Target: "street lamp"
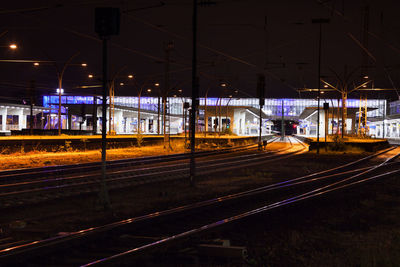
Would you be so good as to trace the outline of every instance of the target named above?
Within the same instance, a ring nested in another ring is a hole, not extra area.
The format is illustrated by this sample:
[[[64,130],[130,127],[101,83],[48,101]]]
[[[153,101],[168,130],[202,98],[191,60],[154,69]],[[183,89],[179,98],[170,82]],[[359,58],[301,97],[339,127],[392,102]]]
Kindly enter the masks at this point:
[[[140,135],[141,131],[141,120],[140,116],[141,106],[141,98],[142,92],[144,88],[147,85],[145,84],[140,88],[138,96],[138,114],[137,121],[138,119],[137,126],[137,134]],[[152,91],[151,88],[146,89],[147,92],[150,93]]]
[[[16,44],[13,43],[9,45],[9,48],[13,50],[17,49],[18,48]]]
[[[204,137],[206,137],[208,128],[208,124],[207,111],[207,101],[208,93],[211,87],[209,86],[206,91],[205,95],[204,110]]]
[[[58,135],[61,135],[62,124],[61,121],[61,108],[62,90],[62,81],[65,70],[72,60],[74,58],[80,53],[78,52],[77,52],[68,59],[63,66],[63,67],[60,72],[56,64],[55,66],[57,70],[58,82],[59,85],[58,88],[61,88],[61,90],[58,90],[59,99],[58,116]]]

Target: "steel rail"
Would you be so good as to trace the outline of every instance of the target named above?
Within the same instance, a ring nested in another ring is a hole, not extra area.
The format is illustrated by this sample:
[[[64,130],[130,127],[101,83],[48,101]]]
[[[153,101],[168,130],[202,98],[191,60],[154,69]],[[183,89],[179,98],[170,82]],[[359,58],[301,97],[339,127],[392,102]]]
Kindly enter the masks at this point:
[[[10,170],[0,171],[0,183],[7,182],[8,179],[15,179],[20,176],[22,177],[29,176],[27,177],[37,176],[45,174],[51,175],[55,173],[59,173],[62,174],[66,171],[76,171],[74,172],[90,171],[98,168],[101,164],[98,162],[89,162],[91,163],[86,163],[66,165],[62,165],[42,167],[35,168]],[[190,153],[178,153],[178,154],[155,156],[133,158],[107,161],[107,166],[110,168],[116,168],[120,165],[135,164],[135,163],[146,164],[164,162],[190,158],[189,157]],[[257,146],[254,144],[241,146],[211,151],[200,151],[196,152],[196,157],[200,157],[214,155],[223,154],[225,153],[242,151],[254,148]],[[273,138],[268,141],[275,140],[277,138]]]
[[[15,191],[8,191],[0,193],[0,198],[27,195],[35,193],[48,192],[51,190],[58,190],[68,188],[74,188],[92,185],[97,186],[98,183],[97,174],[88,174],[84,175],[81,175],[69,177],[37,180],[12,184],[0,185],[0,189],[6,190],[15,187],[22,187],[23,190]],[[129,180],[134,178],[138,179],[142,179],[147,177],[164,175],[178,175],[180,176],[188,170],[187,168],[181,168],[182,164],[174,164],[176,165],[171,165],[148,168],[141,168],[133,170],[129,170],[117,171],[110,173],[111,177],[106,182],[112,182],[125,180]],[[258,154],[250,155],[236,156],[236,158],[246,157],[250,157],[254,160],[261,160],[258,158],[263,158],[270,157],[263,154],[256,153]],[[215,160],[211,160],[198,163],[200,173],[202,169],[207,168],[207,164],[210,162],[215,162]],[[43,185],[43,187],[23,189],[25,187],[34,185]],[[122,177],[112,178],[115,176],[120,176],[125,174],[130,174]],[[231,162],[239,163],[241,160],[235,160]],[[59,184],[64,181],[71,183]],[[232,164],[226,162],[222,165]],[[226,161],[226,159],[222,159],[219,161]],[[73,183],[74,180],[78,180],[78,182]],[[51,185],[52,183],[56,183],[56,185]],[[286,150],[278,150],[277,152]],[[168,170],[172,168],[174,170]],[[145,173],[151,171],[151,173]],[[152,182],[151,180],[146,182]]]
[[[13,183],[4,184],[0,184],[0,189],[4,188],[21,186],[24,185],[30,185],[44,183],[53,182],[51,181],[58,182],[77,178],[81,179],[87,177],[85,178],[90,178],[98,174],[84,174],[86,175],[82,175],[65,177],[49,179],[39,179],[41,180],[36,179],[28,181]],[[140,168],[132,170],[131,169],[127,170],[110,171],[108,174],[111,175],[123,174],[127,172],[131,173],[133,171],[137,172],[150,171],[154,169],[170,168],[179,167],[183,164],[173,164],[171,165],[151,167]],[[227,159],[218,159],[216,160],[208,160],[199,162],[199,165],[204,165],[208,163],[208,162],[223,161]],[[260,156],[260,153],[253,153],[255,154],[236,156],[231,156],[234,158]],[[277,150],[277,152],[284,151],[282,150]],[[267,152],[270,153],[272,152]]]
[[[356,178],[360,178],[361,175],[364,175],[383,166],[388,162],[399,156],[400,154],[398,154],[391,158],[390,158],[383,163],[373,167],[369,170],[363,172],[352,176],[343,180],[303,193],[256,209],[233,216],[196,228],[167,237],[132,249],[90,262],[80,266],[84,267],[108,263],[120,258],[140,252],[144,250],[157,247],[163,244],[194,235],[206,231],[236,221],[277,208],[308,199],[323,195],[331,192],[375,179],[398,173],[400,173],[400,169],[386,172],[354,181],[350,182],[349,181]]]
[[[144,220],[150,219],[183,211],[212,204],[218,202],[234,198],[236,196],[240,196],[245,194],[254,193],[260,193],[253,190],[250,190],[243,193],[235,194],[224,197],[196,203],[193,205],[188,205],[150,214],[134,218],[124,220],[96,228],[91,228],[68,234],[67,236],[60,236],[52,238],[47,240],[43,240],[39,242],[39,246],[46,246],[50,243],[55,244],[80,237],[82,235],[91,234],[100,231],[100,232],[112,229],[116,227]],[[38,243],[36,242],[13,248],[9,248],[8,252],[9,251],[21,249],[25,250],[26,249],[30,250],[29,247]],[[370,168],[372,167],[367,167],[357,170],[357,171]],[[348,171],[348,173],[355,172],[354,170],[352,171]],[[5,253],[4,249],[0,253]],[[378,153],[375,155],[379,155],[383,153]],[[279,186],[281,184],[275,184]],[[299,180],[297,179],[291,179],[294,180]]]

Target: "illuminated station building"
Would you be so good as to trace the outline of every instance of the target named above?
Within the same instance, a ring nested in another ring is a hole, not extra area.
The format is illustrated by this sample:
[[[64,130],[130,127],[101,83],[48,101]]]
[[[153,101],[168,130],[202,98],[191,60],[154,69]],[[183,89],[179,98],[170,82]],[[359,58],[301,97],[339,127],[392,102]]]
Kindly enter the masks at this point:
[[[204,98],[200,98],[197,131],[218,132],[228,130],[237,135],[259,135],[259,103],[257,98],[207,98],[207,104]],[[108,104],[107,121],[111,112],[113,129],[118,134],[134,134],[138,132],[138,126],[140,125],[140,134],[153,134],[162,133],[163,129],[162,124],[163,119],[162,104],[157,97],[140,97],[140,124],[138,121],[139,97],[117,96],[114,99],[114,106],[111,110]],[[317,114],[317,99],[284,99],[266,99],[261,115],[262,119],[262,134],[270,134],[274,129],[281,130],[275,125],[282,120],[293,122],[294,133],[306,136],[316,136]],[[390,111],[386,100],[376,99],[361,100],[357,99],[347,99],[347,105],[346,134],[356,133],[358,128],[360,107],[367,107],[368,134],[377,137],[399,137],[400,115],[399,109],[400,101],[390,103]],[[97,108],[93,102],[93,96],[62,96],[62,117],[63,129],[93,131],[93,116],[95,108],[98,119],[97,124],[97,133],[100,133],[101,125],[101,100],[97,99]],[[185,132],[185,117],[187,126],[190,109],[184,108],[186,102],[191,103],[191,99],[183,97],[167,97],[167,121],[170,126],[169,133],[174,134]],[[336,133],[341,130],[341,118],[340,114],[342,103],[336,99],[320,99],[320,135],[324,136],[326,127],[329,134]],[[58,95],[43,96],[43,106],[48,109],[46,116],[45,129],[58,129]],[[323,110],[324,102],[329,104],[329,110]],[[391,113],[387,114],[388,109]]]
[[[207,98],[207,104],[204,98],[200,98],[196,131],[219,132],[230,132],[242,136],[254,136],[259,134],[259,103],[257,98]],[[158,104],[159,97],[140,97],[140,122],[138,124],[139,98],[128,96],[115,96],[113,108],[107,105],[107,131],[110,124],[109,118],[111,113],[111,128],[117,134],[136,134],[140,126],[140,134],[163,134],[163,119],[162,103]],[[313,99],[266,99],[261,115],[262,119],[262,135],[280,131],[280,124],[283,118],[287,128],[291,128],[290,133],[307,136],[316,136],[317,120],[317,100]],[[360,119],[360,105],[367,108],[367,135],[379,138],[400,138],[400,100],[389,103],[385,100],[373,99],[364,100],[354,99],[347,99],[347,105],[346,134],[354,134],[365,125],[358,126]],[[101,134],[101,98],[97,97],[96,106],[93,100],[94,96],[85,96],[63,95],[61,107],[62,129],[67,132],[79,130],[88,134],[94,133]],[[166,123],[169,127],[169,134],[179,134],[189,129],[188,125],[190,108],[185,108],[185,102],[191,104],[191,99],[184,97],[167,97]],[[4,134],[9,134],[11,130],[21,130],[29,128],[30,116],[30,106],[26,105],[0,104],[1,126],[0,130]],[[46,95],[42,97],[43,107],[33,106],[34,129],[51,130],[58,129],[59,95]],[[341,131],[341,109],[342,103],[336,99],[320,99],[320,136],[324,137],[326,129],[328,134],[334,134]],[[93,121],[94,116],[99,117],[94,128]],[[324,110],[324,103],[329,103],[329,108]]]

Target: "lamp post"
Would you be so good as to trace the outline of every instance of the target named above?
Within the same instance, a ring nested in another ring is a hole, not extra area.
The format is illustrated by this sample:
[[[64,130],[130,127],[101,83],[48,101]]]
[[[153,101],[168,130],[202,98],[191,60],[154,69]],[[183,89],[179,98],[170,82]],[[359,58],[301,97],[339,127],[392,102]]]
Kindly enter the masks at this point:
[[[204,111],[204,137],[206,137],[208,128],[208,124],[207,111],[207,101],[208,93],[210,89],[210,87],[208,87],[205,94]]]
[[[330,20],[325,18],[320,18],[316,19],[312,19],[312,23],[315,24],[319,24],[319,36],[318,55],[318,91],[317,102],[318,100],[317,109],[317,154],[319,154],[319,141],[320,113],[320,78],[321,58],[321,54],[322,34],[322,24],[325,23],[329,23]]]
[[[141,119],[140,115],[141,109],[141,98],[142,92],[145,86],[144,84],[140,89],[139,91],[138,98],[138,113],[137,122],[138,120],[137,125],[137,133],[138,135],[141,134]],[[149,94],[152,90],[150,87],[146,90]]]
[[[114,114],[115,108],[114,104],[115,88],[115,82],[116,78],[118,78],[119,73],[126,68],[126,66],[122,66],[116,73],[115,72],[111,80],[109,87],[109,129],[108,133],[113,136],[116,132],[114,129],[115,123],[115,119],[114,121],[115,116],[115,112]],[[133,79],[133,75],[130,74],[126,77],[128,77],[128,79]],[[122,86],[125,84],[122,82],[119,84]]]
[[[229,95],[229,98],[226,105],[226,112],[225,117],[226,123],[225,128],[226,130],[228,129],[227,125],[228,127],[228,108],[229,104],[233,97],[232,95]],[[230,126],[229,124],[229,128],[230,130]]]
[[[159,136],[160,132],[160,117],[161,105],[160,107],[161,103],[161,92],[159,88],[160,84],[159,83],[155,83],[154,85],[157,89],[158,96],[157,100],[158,98],[157,105],[157,133]]]
[[[61,135],[62,124],[61,121],[61,109],[62,89],[62,81],[64,73],[68,65],[69,65],[73,58],[74,58],[81,52],[77,52],[69,58],[63,66],[63,67],[60,71],[57,65],[55,65],[57,70],[58,82],[58,92],[59,98],[58,117],[58,135]]]

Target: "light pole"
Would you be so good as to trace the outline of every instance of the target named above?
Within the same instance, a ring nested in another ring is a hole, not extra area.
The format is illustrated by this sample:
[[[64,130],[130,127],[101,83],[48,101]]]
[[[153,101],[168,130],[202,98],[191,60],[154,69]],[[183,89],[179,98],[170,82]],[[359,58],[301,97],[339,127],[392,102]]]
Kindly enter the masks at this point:
[[[226,105],[226,112],[225,117],[226,123],[225,128],[228,133],[227,129],[228,129],[227,125],[228,127],[228,112],[229,104],[233,97],[232,95],[229,95],[229,98]],[[229,124],[229,128],[230,130],[230,126]]]
[[[59,98],[58,117],[58,135],[61,135],[62,124],[61,121],[61,109],[62,89],[62,81],[64,73],[68,65],[69,65],[73,58],[74,58],[81,52],[77,52],[68,59],[63,66],[63,67],[60,71],[57,65],[55,65],[57,71],[58,81],[58,92]]]
[[[158,99],[157,104],[157,133],[159,136],[160,132],[160,117],[161,105],[160,107],[161,103],[161,92],[159,88],[160,84],[156,82],[154,85],[157,89],[158,98],[156,99]]]
[[[145,86],[144,84],[140,89],[139,91],[138,98],[138,113],[137,122],[138,120],[137,125],[137,134],[140,135],[141,133],[141,119],[140,115],[141,109],[141,98],[142,92]],[[146,90],[149,94],[152,90],[150,87]]]
[[[121,71],[127,67],[125,66],[123,66],[114,74],[111,80],[109,87],[109,129],[108,133],[111,135],[113,135],[116,133],[114,129],[115,123],[115,108],[114,104],[115,88],[115,81]],[[131,75],[128,75],[128,79],[133,79],[133,75],[129,74]],[[125,83],[121,83],[120,86],[121,84],[123,85]]]
[[[205,94],[204,111],[204,137],[206,137],[208,128],[208,124],[207,111],[207,101],[208,93],[210,89],[210,87],[208,87]]]
[[[316,19],[312,19],[312,23],[315,24],[319,24],[319,36],[318,55],[318,91],[317,102],[318,100],[317,109],[317,154],[319,154],[319,138],[320,110],[320,78],[321,58],[321,54],[322,34],[322,24],[325,23],[329,23],[330,20],[325,18],[320,18]]]

